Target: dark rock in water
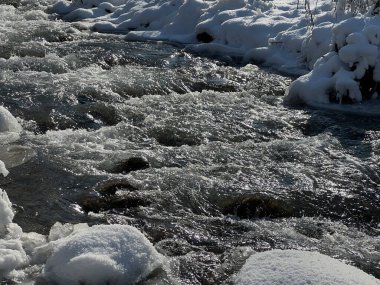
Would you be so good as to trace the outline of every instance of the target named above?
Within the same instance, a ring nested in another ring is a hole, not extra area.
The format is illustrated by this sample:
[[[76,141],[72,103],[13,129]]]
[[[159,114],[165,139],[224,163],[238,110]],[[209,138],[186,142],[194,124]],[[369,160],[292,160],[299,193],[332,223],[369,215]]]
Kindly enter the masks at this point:
[[[85,212],[94,212],[96,213],[113,209],[120,209],[133,208],[141,206],[147,206],[151,204],[150,201],[134,195],[106,197],[96,197],[96,196],[84,198],[80,203],[80,205]]]
[[[122,180],[108,180],[97,185],[96,189],[95,190],[99,193],[104,196],[111,195],[115,195],[116,191],[121,190],[130,191],[134,191],[139,189],[128,182],[130,181]]]
[[[179,147],[184,145],[193,146],[202,144],[202,140],[200,136],[191,132],[190,130],[165,128],[161,129],[155,129],[151,131],[151,135],[156,139],[158,143],[164,146],[175,147]]]
[[[235,215],[241,218],[262,218],[267,217],[271,218],[290,217],[293,215],[293,209],[284,202],[285,201],[278,200],[272,197],[267,197],[260,194],[251,194],[253,195],[239,197],[235,198],[231,198],[222,205],[222,210],[223,214],[230,214]]]
[[[324,233],[324,231],[321,224],[309,223],[304,222],[302,223],[298,223],[295,228],[300,233],[306,236],[311,238],[320,239],[323,237]]]
[[[150,165],[147,159],[143,157],[132,157],[128,159],[127,160],[121,161],[110,171],[113,173],[128,173],[132,171],[134,171],[146,169],[150,167]]]
[[[207,43],[212,42],[214,39],[211,35],[206,32],[202,32],[202,33],[197,34],[197,36],[196,36],[198,41],[200,42]]]
[[[98,184],[95,190],[99,195],[89,195],[81,198],[79,204],[85,212],[89,212],[91,211],[96,213],[113,209],[120,209],[133,208],[141,206],[146,206],[152,203],[151,201],[145,197],[142,197],[137,188],[125,180],[109,180]],[[122,195],[115,195],[118,190],[124,191]]]

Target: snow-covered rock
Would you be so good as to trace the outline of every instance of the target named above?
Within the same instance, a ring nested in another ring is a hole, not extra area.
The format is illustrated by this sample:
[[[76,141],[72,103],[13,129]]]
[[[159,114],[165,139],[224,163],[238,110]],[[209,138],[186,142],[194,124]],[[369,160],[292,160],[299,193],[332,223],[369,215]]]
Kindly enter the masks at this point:
[[[359,269],[327,256],[316,252],[312,252],[292,250],[274,250],[265,252],[253,254],[247,261],[239,273],[235,281],[235,285],[278,285],[282,284],[293,285],[302,285],[306,284],[315,285],[379,285],[380,281],[372,276],[364,272]]]
[[[145,278],[156,269],[163,265],[164,259],[155,249],[151,243],[147,240],[143,234],[133,227],[124,225],[100,225],[74,232],[65,238],[54,241],[54,250],[52,255],[48,258],[44,272],[46,278],[59,284],[77,284],[81,283],[88,284],[133,284]]]

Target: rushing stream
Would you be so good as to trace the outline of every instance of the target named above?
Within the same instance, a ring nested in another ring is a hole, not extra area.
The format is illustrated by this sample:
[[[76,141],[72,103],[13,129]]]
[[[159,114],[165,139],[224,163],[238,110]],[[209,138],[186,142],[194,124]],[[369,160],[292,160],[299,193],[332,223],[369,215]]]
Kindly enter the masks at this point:
[[[283,105],[283,94],[291,78],[258,68],[254,65],[240,66],[229,58],[207,58],[185,52],[182,47],[163,43],[126,42],[121,35],[104,35],[88,32],[85,24],[57,21],[45,14],[46,4],[41,1],[25,1],[18,7],[0,4],[0,102],[22,121],[24,132],[18,137],[0,137],[0,160],[4,161],[10,173],[6,178],[0,178],[0,188],[6,190],[17,211],[15,221],[26,231],[34,231],[46,234],[55,222],[119,223],[133,225],[142,231],[161,253],[170,258],[173,275],[183,284],[229,284],[251,251],[262,251],[272,249],[294,249],[315,250],[354,265],[380,279],[380,119],[287,106]]]

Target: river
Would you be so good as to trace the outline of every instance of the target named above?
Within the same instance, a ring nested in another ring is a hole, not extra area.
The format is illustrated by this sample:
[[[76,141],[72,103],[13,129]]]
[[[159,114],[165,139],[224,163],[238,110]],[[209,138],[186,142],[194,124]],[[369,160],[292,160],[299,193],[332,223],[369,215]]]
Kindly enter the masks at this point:
[[[90,33],[82,22],[70,23],[56,20],[44,12],[48,1],[26,1],[22,6],[0,5],[0,104],[6,106],[21,122],[24,130],[20,136],[0,139],[0,159],[4,161],[10,173],[6,178],[0,178],[0,188],[6,190],[17,212],[14,221],[26,230],[47,234],[54,222],[99,224],[114,223],[133,225],[142,231],[161,253],[171,258],[172,271],[182,284],[229,284],[251,252],[273,249],[295,249],[314,250],[342,260],[380,278],[380,163],[380,119],[284,105],[282,96],[293,78],[253,65],[241,65],[230,57],[212,58],[186,52],[182,46],[166,43],[128,42],[120,35]]]

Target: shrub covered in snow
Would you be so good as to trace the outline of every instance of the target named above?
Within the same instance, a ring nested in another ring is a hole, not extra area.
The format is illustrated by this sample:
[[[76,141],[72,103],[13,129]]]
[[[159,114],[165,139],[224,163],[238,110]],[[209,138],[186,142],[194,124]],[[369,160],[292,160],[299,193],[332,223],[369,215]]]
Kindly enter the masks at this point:
[[[287,92],[286,100],[291,103],[306,103],[306,104],[335,102],[340,103],[354,103],[377,98],[380,91],[380,54],[379,50],[380,44],[380,16],[374,16],[366,17],[365,16],[349,18],[333,27],[330,48],[330,52],[326,54],[317,60],[312,71],[296,80],[289,88]]]
[[[306,284],[315,285],[374,285],[379,285],[380,281],[357,268],[316,252],[311,252],[292,250],[274,250],[265,252],[254,254],[249,258],[239,273],[235,281],[235,285],[278,285],[282,284],[297,285],[302,285]]]

